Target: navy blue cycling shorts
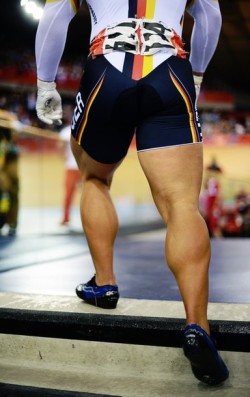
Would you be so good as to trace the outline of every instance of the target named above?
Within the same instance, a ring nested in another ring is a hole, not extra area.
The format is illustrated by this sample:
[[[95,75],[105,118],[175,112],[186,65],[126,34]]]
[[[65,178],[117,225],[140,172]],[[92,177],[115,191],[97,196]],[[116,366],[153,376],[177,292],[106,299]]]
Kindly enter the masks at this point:
[[[172,56],[154,69],[151,73],[139,80],[134,80],[128,75],[120,71],[107,61],[104,56],[99,56],[95,59],[89,58],[81,80],[79,92],[76,97],[75,110],[72,123],[72,134],[75,139],[89,155],[97,161],[104,163],[115,163],[121,160],[127,153],[128,149],[135,133],[137,150],[142,151],[172,146],[196,143],[202,141],[201,130],[195,103],[195,90],[191,66],[188,60]]]

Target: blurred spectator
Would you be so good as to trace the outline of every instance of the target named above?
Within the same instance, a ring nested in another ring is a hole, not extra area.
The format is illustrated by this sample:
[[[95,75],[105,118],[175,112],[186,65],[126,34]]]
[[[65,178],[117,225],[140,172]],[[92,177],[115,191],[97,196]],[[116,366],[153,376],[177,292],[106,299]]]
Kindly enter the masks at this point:
[[[245,134],[246,131],[245,128],[243,124],[239,122],[236,122],[235,125],[235,133],[239,135],[241,135]]]
[[[219,223],[221,231],[223,237],[240,237],[242,234],[242,224],[243,222],[242,217],[239,213],[236,206],[234,205],[230,205],[232,206],[226,206],[222,208],[220,219]]]
[[[205,186],[203,191],[200,196],[200,209],[203,216],[207,224],[210,236],[211,237],[221,237],[220,220],[221,213],[222,209],[222,204],[221,189],[220,185],[219,176],[222,172],[221,168],[218,164],[215,158],[213,158],[210,164],[206,167],[205,182]]]
[[[1,160],[0,175],[0,229],[2,229],[4,225],[8,225],[8,232],[9,236],[15,236],[17,228],[18,222],[19,198],[19,188],[18,165],[18,149],[16,144],[14,135],[10,129],[0,129]]]
[[[241,190],[236,196],[236,205],[238,212],[241,216],[242,217],[242,221],[241,236],[244,237],[250,237],[250,194],[248,194],[245,190]]]
[[[246,209],[243,217],[242,232],[242,237],[250,237],[250,201],[249,199],[249,203],[246,207]]]
[[[18,165],[18,152],[17,147],[13,141],[6,153],[5,158],[5,162],[3,170],[6,175],[8,179],[9,185],[9,196],[10,204],[9,209],[7,213],[6,223],[8,224],[9,228],[8,232],[9,236],[15,236],[18,224],[19,199],[19,188]]]
[[[65,125],[63,129],[59,132],[60,139],[64,142],[65,148],[65,170],[64,193],[63,216],[61,223],[63,225],[67,225],[70,221],[70,211],[72,204],[75,192],[77,187],[81,181],[81,176],[70,146],[71,126],[70,128],[73,112],[73,108],[69,105],[64,107],[64,121]]]
[[[212,110],[209,112],[205,111],[201,112],[202,128],[203,133],[205,140],[219,135],[230,138],[230,136],[241,136],[250,132],[250,117],[249,112],[232,112],[234,111],[226,112],[220,112]]]
[[[9,200],[9,186],[7,178],[3,170],[4,163],[5,159],[5,151],[6,141],[5,130],[0,129],[0,234],[3,227],[6,224],[7,220],[7,213],[9,210],[10,203]]]

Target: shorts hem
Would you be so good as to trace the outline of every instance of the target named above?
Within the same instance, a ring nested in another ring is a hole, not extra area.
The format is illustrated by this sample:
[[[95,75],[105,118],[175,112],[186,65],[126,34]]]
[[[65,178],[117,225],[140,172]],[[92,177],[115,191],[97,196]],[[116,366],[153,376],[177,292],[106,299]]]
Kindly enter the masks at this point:
[[[172,145],[167,145],[158,147],[154,147],[145,149],[137,149],[138,154],[140,152],[150,151],[154,150],[167,148],[188,145],[199,144],[203,144],[203,142],[201,141],[199,142],[193,142],[180,144]]]

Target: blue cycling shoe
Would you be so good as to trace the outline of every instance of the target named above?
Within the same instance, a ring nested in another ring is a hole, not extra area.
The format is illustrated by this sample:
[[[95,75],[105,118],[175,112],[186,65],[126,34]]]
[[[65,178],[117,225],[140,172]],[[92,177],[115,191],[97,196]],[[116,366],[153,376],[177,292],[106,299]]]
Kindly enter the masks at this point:
[[[93,276],[91,280],[84,284],[79,284],[76,288],[76,293],[79,298],[83,300],[87,303],[101,308],[108,309],[112,309],[116,308],[119,297],[118,285],[109,285],[97,286],[95,280],[95,276]]]
[[[183,346],[183,350],[186,357],[187,357],[191,364],[192,371],[195,377],[200,381],[209,385],[218,385],[226,380],[229,376],[229,372],[225,364],[220,356],[217,351],[217,349],[213,340],[199,325],[195,324],[187,325],[184,332]]]

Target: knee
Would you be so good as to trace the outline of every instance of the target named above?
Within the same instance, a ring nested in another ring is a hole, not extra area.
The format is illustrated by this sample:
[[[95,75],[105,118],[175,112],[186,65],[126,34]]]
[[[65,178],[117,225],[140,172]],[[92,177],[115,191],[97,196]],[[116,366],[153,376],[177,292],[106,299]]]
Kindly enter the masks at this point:
[[[187,201],[188,200],[170,200],[166,199],[161,201],[161,203],[157,205],[157,207],[165,223],[169,225],[171,223],[176,223],[180,222],[185,219],[191,219],[199,214],[199,210],[197,205],[195,203]]]
[[[161,188],[158,192],[152,192],[153,198],[155,202],[159,212],[163,219],[166,223],[177,217],[180,213],[194,209],[193,203],[191,201],[187,196],[183,196],[177,193],[172,189]]]
[[[112,181],[112,177],[106,176],[108,177],[100,176],[96,175],[92,173],[91,174],[86,172],[83,175],[83,182],[86,184],[92,184],[98,186],[96,187],[101,187],[110,189]]]

